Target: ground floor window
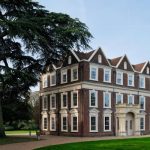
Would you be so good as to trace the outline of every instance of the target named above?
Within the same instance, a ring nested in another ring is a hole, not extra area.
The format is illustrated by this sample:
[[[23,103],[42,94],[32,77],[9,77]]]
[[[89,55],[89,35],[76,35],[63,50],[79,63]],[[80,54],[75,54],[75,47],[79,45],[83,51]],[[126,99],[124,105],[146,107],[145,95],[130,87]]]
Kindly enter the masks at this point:
[[[111,116],[104,116],[104,131],[111,131]]]
[[[47,122],[48,124],[47,119],[45,116],[43,119],[43,129],[46,130],[47,130]]]
[[[140,130],[145,130],[145,119],[144,118],[140,118]]]
[[[67,131],[68,129],[67,120],[67,116],[62,116],[61,121],[61,131]]]
[[[76,116],[71,116],[71,131],[73,132],[77,132],[78,130],[78,117]]]
[[[97,122],[98,124],[97,120],[97,116],[90,116],[90,132],[97,132],[98,125]]]
[[[54,115],[50,117],[50,130],[52,131],[56,131],[56,117]]]

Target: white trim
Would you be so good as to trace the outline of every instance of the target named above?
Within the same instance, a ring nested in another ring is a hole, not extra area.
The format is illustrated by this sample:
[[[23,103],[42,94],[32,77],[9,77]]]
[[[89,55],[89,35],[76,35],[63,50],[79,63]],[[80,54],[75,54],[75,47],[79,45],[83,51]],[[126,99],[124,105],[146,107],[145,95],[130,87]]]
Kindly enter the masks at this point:
[[[104,132],[110,132],[112,130],[111,127],[111,114],[104,114],[103,121],[104,128],[103,126]],[[105,118],[108,117],[109,119],[109,130],[106,130],[105,127]]]
[[[74,51],[75,50],[70,50],[77,60],[79,63],[80,61],[80,59],[79,58]]]
[[[75,66],[71,68],[71,83],[73,81],[77,81],[78,79],[78,66]],[[77,69],[75,70],[77,70],[77,79],[74,79],[73,76],[73,70]]]
[[[89,107],[93,108],[97,108],[98,106],[98,91],[93,90],[89,90]],[[95,95],[95,106],[92,106],[91,103],[91,94],[94,93]]]
[[[128,86],[134,86],[134,74],[130,73],[128,73]],[[129,85],[129,76],[132,76],[132,85]]]
[[[89,127],[90,127],[89,131],[92,132],[98,132],[98,114],[89,114]],[[96,129],[95,130],[91,130],[91,117],[95,117],[95,125]]]
[[[78,114],[71,114],[71,132],[78,132]],[[77,130],[73,130],[73,117],[77,117]]]
[[[61,109],[68,108],[68,96],[67,92],[65,93],[61,93]],[[63,106],[63,95],[66,95],[66,107]]]
[[[120,93],[116,93],[116,104],[118,104],[117,102],[117,98],[120,94],[121,98],[121,104],[123,104],[123,94]]]
[[[98,63],[102,63],[102,55],[100,53],[98,56]]]
[[[116,84],[119,85],[123,85],[123,72],[120,71],[116,71]],[[117,82],[118,76],[118,74],[121,74],[121,83]]]
[[[90,80],[98,81],[98,67],[90,64],[90,72],[89,70],[90,76]],[[95,79],[93,79],[91,74],[92,72],[91,73],[92,69],[96,69],[96,75]]]
[[[112,78],[111,73],[111,69],[106,69],[105,67],[103,75],[103,81],[109,83],[111,83],[111,76]],[[109,81],[106,81],[105,76],[106,71],[109,71]]]
[[[56,85],[56,72],[52,72],[51,74],[50,72],[50,86],[55,86]],[[52,82],[52,76],[54,76],[55,78],[55,83],[53,85]]]
[[[42,125],[41,126],[43,131],[48,131],[48,116],[47,113],[43,113],[45,114],[42,114],[42,124],[41,122]],[[47,120],[47,128],[44,128],[44,118],[46,118]]]
[[[109,92],[103,92],[103,108],[107,108],[111,108],[111,93]],[[109,106],[107,107],[105,105],[105,97],[107,93],[109,97]]]
[[[71,91],[71,108],[78,108],[78,91]],[[77,105],[75,107],[73,104],[73,94],[76,93],[77,95]]]
[[[149,62],[148,60],[147,63],[146,61],[143,67],[140,72],[140,73],[144,73],[143,72],[145,68]]]
[[[98,52],[99,48],[96,50],[95,50],[89,58],[88,61],[92,61],[91,60],[97,52]]]
[[[56,94],[52,94],[51,96],[50,94],[50,110],[52,110],[56,109]],[[55,103],[55,107],[52,107],[52,97],[54,97]]]
[[[145,89],[145,76],[141,75],[139,75],[139,88]],[[143,77],[144,81],[144,86],[141,86],[141,83],[140,85],[141,81],[140,81]]]
[[[128,95],[128,105],[129,103],[129,98],[132,97],[132,104],[129,105],[134,105],[135,104],[134,100],[135,102],[134,95]]]
[[[48,110],[48,95],[44,95],[42,98],[42,110]],[[46,107],[44,107],[44,101],[46,101]]]
[[[145,96],[139,96],[139,100],[140,110],[144,110],[145,110],[146,107],[145,107],[146,105]],[[144,101],[144,108],[142,109],[141,108],[141,101],[140,103],[141,99],[142,97]]]
[[[67,83],[68,78],[67,75],[67,69],[63,69],[62,71],[61,69],[61,84]],[[63,81],[63,75],[66,75],[66,82]]]
[[[56,131],[56,114],[52,114],[51,116],[50,114],[50,131]],[[52,129],[52,118],[54,118],[54,129]]]
[[[64,132],[68,132],[68,115],[66,114],[61,114],[61,131]],[[63,129],[63,118],[66,117],[66,130]]]

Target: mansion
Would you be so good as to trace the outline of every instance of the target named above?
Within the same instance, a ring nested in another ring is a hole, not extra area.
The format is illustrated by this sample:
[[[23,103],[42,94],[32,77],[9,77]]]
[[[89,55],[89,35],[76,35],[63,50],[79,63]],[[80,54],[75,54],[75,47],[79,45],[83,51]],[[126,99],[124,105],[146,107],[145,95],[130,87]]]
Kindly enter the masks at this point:
[[[126,136],[137,135],[150,134],[150,64],[148,61],[140,64],[132,65],[126,55],[112,59],[107,58],[101,48],[97,48],[99,49],[88,52],[70,51],[70,55],[59,65],[53,65],[53,69],[44,74],[41,75],[40,93],[41,125],[41,131],[48,134],[55,135],[80,136]]]

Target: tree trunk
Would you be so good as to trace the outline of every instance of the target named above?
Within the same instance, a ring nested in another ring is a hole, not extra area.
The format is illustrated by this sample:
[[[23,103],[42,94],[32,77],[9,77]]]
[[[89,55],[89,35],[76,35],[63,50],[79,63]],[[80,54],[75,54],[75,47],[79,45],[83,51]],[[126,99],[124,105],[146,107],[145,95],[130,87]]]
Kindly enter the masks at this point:
[[[3,120],[2,107],[1,98],[0,100],[0,138],[5,137],[6,137],[5,132],[4,125],[3,124]]]

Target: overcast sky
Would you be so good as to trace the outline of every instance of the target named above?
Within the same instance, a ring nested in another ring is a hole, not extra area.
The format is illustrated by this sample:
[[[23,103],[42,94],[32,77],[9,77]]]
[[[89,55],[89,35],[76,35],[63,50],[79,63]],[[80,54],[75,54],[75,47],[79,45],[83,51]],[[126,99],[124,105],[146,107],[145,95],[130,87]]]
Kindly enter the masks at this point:
[[[129,59],[132,64],[140,63],[145,61],[150,60],[150,0],[37,0],[40,4],[46,7],[50,11],[55,12],[59,12],[68,14],[74,18],[79,18],[80,21],[85,23],[94,37],[90,44],[94,50],[95,48],[101,47],[108,58],[112,58],[127,54]]]

